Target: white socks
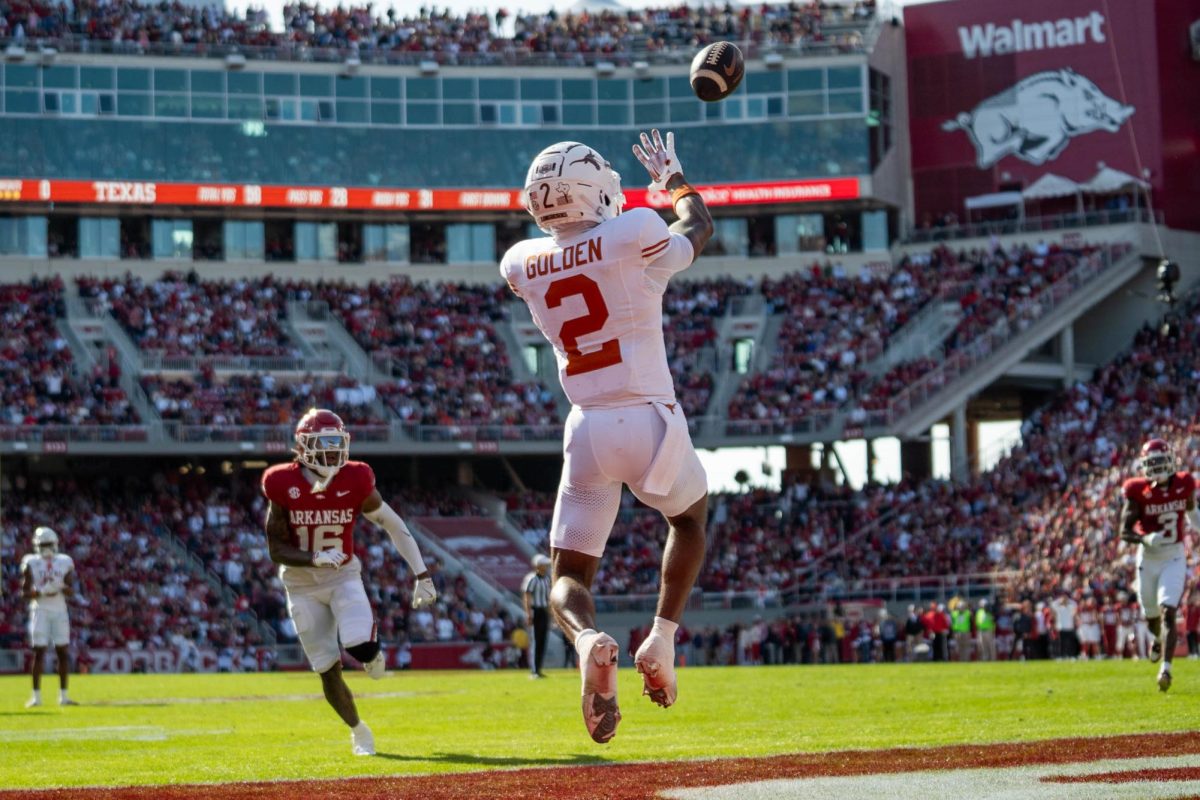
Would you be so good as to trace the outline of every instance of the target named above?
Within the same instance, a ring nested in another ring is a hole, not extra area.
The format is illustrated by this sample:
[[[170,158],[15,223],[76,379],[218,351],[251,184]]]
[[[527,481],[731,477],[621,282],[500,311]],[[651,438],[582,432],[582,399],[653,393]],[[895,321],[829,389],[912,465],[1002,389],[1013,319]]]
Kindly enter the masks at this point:
[[[652,628],[650,635],[660,635],[674,646],[675,635],[678,629],[678,623],[666,619],[658,616],[655,616]]]
[[[32,700],[39,703],[41,702],[41,693],[39,689],[34,689],[32,692]]]
[[[60,689],[59,694],[59,698],[58,702],[61,704],[68,701],[68,694],[66,689]]]
[[[590,638],[596,636],[598,632],[594,629],[589,628],[581,631],[577,634],[574,644],[578,657],[581,669],[588,656],[587,648],[590,646]],[[588,638],[588,641],[583,641]]]

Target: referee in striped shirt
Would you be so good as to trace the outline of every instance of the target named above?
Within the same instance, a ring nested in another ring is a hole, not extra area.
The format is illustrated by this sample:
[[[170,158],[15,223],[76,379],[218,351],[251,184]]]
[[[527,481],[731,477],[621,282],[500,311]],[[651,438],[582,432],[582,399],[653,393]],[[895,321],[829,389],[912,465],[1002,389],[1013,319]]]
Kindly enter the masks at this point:
[[[551,562],[550,558],[542,554],[536,554],[531,561],[534,571],[527,574],[522,584],[526,619],[533,631],[531,642],[532,653],[530,658],[531,678],[544,678],[542,669],[549,628],[549,607],[550,579],[547,573]]]

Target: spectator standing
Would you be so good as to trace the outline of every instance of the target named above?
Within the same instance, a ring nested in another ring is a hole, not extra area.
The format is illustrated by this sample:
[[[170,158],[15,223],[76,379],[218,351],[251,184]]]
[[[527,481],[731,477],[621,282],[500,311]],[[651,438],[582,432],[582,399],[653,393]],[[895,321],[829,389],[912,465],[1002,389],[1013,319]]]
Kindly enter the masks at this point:
[[[1117,653],[1117,637],[1119,613],[1117,605],[1113,602],[1111,596],[1105,599],[1100,609],[1100,613],[1102,637],[1102,653],[1109,658],[1113,658]]]
[[[952,607],[951,618],[951,628],[955,645],[956,659],[961,662],[970,661],[971,647],[971,612],[968,601],[960,598]]]
[[[987,598],[980,600],[975,613],[975,628],[977,632],[979,657],[979,661],[996,661],[996,634],[997,622],[989,607]]]
[[[906,638],[905,647],[905,655],[906,661],[913,661],[916,647],[923,639],[925,631],[921,616],[917,611],[915,605],[909,604],[908,613],[905,623],[904,630]]]
[[[1057,659],[1075,659],[1078,655],[1078,604],[1063,590],[1056,599],[1051,601],[1051,607],[1054,617],[1054,629],[1057,635],[1058,646]]]
[[[878,636],[881,644],[882,658],[885,663],[893,663],[896,659],[895,653],[898,634],[898,627],[896,621],[890,616],[886,608],[881,610],[878,626]]]
[[[1025,601],[1014,611],[1013,622],[1013,641],[1009,656],[1010,661],[1018,657],[1023,661],[1033,656],[1035,622],[1029,601]]]
[[[1186,635],[1189,658],[1195,659],[1200,657],[1200,598],[1193,597],[1186,608],[1185,615]]]
[[[549,605],[550,579],[547,574],[551,561],[549,557],[539,553],[533,557],[531,563],[535,570],[526,575],[522,585],[526,620],[532,632],[531,639],[532,652],[529,659],[531,671],[531,678],[543,678],[542,666],[544,659],[549,629]]]

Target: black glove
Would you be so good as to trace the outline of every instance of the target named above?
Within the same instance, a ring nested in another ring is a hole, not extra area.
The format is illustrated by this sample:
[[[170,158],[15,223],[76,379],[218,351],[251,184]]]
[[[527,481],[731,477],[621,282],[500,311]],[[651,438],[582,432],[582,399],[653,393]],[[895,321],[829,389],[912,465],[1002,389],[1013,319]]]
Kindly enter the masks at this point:
[[[1126,530],[1122,532],[1120,537],[1122,541],[1132,544],[1141,544],[1143,537],[1134,530]]]

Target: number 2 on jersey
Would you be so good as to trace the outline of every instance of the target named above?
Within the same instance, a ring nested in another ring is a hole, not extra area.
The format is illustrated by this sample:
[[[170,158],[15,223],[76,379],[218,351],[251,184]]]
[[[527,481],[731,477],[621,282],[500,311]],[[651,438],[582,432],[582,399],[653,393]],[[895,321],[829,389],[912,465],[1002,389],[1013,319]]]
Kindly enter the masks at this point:
[[[565,321],[560,329],[559,337],[567,354],[566,376],[575,376],[623,363],[618,339],[611,339],[600,345],[598,349],[585,354],[579,350],[578,341],[583,336],[600,331],[609,318],[609,311],[597,283],[585,275],[577,274],[572,276],[556,280],[549,285],[545,298],[546,306],[551,309],[558,308],[565,298],[578,295],[583,298],[587,311],[586,315]]]

